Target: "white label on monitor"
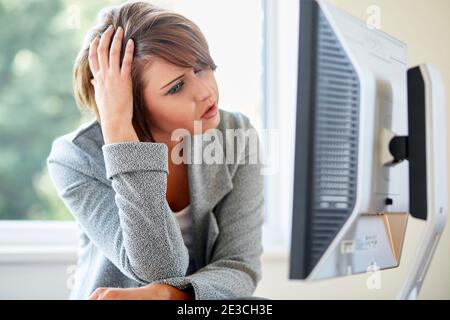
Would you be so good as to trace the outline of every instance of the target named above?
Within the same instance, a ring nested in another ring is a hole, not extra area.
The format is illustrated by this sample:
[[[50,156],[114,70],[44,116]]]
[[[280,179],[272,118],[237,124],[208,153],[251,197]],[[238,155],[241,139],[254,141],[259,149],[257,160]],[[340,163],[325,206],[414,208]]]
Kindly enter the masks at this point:
[[[367,235],[363,237],[365,238],[360,238],[356,239],[356,242],[355,251],[374,251],[378,249],[378,243],[379,243],[377,234],[373,234],[375,235]]]

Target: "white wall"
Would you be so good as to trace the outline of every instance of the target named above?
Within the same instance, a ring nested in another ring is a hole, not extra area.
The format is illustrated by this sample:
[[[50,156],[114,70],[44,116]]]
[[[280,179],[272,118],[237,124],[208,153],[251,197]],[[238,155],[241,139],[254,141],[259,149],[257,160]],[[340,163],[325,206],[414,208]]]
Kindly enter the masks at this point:
[[[68,276],[67,270],[69,265],[73,263],[72,261],[64,262],[27,262],[1,263],[0,268],[0,300],[35,299],[39,300],[68,299],[70,291],[67,286]]]
[[[67,299],[72,284],[77,248],[77,228],[74,222],[17,221],[1,221],[0,226],[0,299]]]

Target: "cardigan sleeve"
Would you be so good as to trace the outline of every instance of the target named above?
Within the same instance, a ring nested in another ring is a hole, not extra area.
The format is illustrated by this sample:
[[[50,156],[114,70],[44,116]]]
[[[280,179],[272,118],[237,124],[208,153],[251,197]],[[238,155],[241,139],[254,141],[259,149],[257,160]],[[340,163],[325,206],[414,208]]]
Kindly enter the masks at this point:
[[[233,178],[233,190],[224,197],[216,208],[217,223],[220,231],[214,246],[210,263],[193,274],[183,277],[176,277],[156,281],[155,283],[164,283],[195,294],[195,300],[212,299],[225,299],[251,296],[254,292],[258,283],[261,279],[261,268],[260,257],[263,252],[262,241],[262,235],[264,195],[264,178],[261,172],[262,167],[259,160],[255,163],[249,163],[249,149],[247,144],[245,151],[245,159],[243,164],[239,164]]]
[[[165,196],[168,170],[167,165],[167,146],[163,144],[138,142],[129,142],[104,145],[102,149],[106,168],[107,178],[112,181],[111,186],[94,177],[88,157],[71,141],[59,137],[53,144],[52,149],[47,161],[50,176],[61,198],[87,236],[122,273],[140,283],[145,284],[160,279],[185,275],[189,262],[187,249],[184,244],[181,232],[168,204]]]

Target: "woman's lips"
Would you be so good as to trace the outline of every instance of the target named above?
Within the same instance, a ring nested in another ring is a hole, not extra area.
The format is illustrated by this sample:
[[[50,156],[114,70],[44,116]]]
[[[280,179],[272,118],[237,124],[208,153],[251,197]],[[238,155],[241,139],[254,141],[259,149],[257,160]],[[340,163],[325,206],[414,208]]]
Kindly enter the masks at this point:
[[[201,119],[209,119],[214,117],[215,116],[216,116],[218,109],[215,103],[214,105],[209,108],[202,116]]]

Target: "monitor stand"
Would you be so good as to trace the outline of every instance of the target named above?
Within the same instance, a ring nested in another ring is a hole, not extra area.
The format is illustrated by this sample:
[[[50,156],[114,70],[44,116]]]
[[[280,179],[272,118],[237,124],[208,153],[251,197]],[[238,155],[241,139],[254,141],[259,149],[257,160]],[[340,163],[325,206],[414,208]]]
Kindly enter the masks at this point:
[[[447,199],[448,195],[447,182],[446,126],[445,97],[443,83],[440,75],[435,68],[429,65],[422,65],[408,70],[408,101],[409,117],[408,158],[410,165],[410,214],[415,218],[424,220],[426,225],[404,283],[396,299],[417,299],[437,246],[446,224],[448,206]]]

